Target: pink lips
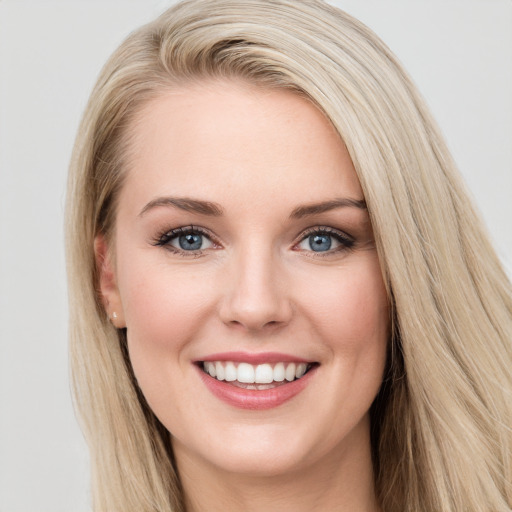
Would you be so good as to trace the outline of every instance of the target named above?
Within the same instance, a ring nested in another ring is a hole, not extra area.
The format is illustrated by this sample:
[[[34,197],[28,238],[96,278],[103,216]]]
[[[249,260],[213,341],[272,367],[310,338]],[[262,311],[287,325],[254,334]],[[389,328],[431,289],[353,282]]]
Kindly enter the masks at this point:
[[[257,410],[264,410],[277,407],[299,394],[308,384],[316,372],[318,366],[315,366],[302,377],[270,389],[258,390],[239,388],[225,381],[219,381],[206,373],[197,365],[198,372],[201,379],[212,394],[229,405],[242,409]],[[259,364],[283,362],[308,363],[307,360],[284,354],[276,353],[267,353],[253,354],[241,352],[210,354],[200,361],[221,361],[244,362],[255,365]]]
[[[275,352],[255,353],[249,353],[239,351],[241,352],[228,352],[213,354],[211,354],[200,360],[203,361],[221,361],[244,362],[255,365],[259,364],[283,362],[286,363],[290,362],[301,363],[308,363],[309,361],[297,357]]]

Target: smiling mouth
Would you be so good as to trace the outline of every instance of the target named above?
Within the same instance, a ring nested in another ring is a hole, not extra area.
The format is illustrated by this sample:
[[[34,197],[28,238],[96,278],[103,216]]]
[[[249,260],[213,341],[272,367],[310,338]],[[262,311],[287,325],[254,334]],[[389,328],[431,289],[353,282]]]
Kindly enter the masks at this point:
[[[318,363],[307,363],[279,362],[271,364],[267,363],[255,365],[243,362],[223,361],[202,361],[199,365],[202,370],[211,377],[219,381],[223,381],[239,388],[254,390],[265,390],[288,384],[296,380],[300,379],[310,371],[314,366],[318,366]]]

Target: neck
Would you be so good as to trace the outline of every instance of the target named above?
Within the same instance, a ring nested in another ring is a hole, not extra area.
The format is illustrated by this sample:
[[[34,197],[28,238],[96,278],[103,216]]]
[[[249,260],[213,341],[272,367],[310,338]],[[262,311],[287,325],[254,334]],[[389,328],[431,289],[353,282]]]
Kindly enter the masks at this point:
[[[174,439],[173,443],[177,457],[178,469],[184,492],[187,512],[222,512],[226,511],[265,512],[277,510],[281,511],[308,512],[312,510],[319,510],[361,512],[376,512],[380,510],[375,497],[369,435],[363,443],[350,439],[344,446],[329,453],[310,464],[305,464],[285,474],[268,476],[227,472],[217,467],[210,466],[203,460],[196,459],[193,454],[187,453]]]

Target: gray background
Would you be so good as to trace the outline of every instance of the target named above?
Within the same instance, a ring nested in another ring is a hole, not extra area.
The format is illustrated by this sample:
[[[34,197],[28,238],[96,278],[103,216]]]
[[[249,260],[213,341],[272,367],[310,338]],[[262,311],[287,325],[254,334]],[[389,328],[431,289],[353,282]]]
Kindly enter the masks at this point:
[[[79,118],[98,71],[109,54],[131,30],[158,14],[169,2],[144,0],[102,1],[57,0],[51,1],[0,0],[0,512],[84,512],[90,509],[88,455],[74,417],[69,390],[66,341],[67,313],[62,229],[66,171]],[[348,0],[333,2],[372,27],[397,54],[420,87],[440,125],[491,232],[508,272],[512,274],[512,73],[512,0]]]

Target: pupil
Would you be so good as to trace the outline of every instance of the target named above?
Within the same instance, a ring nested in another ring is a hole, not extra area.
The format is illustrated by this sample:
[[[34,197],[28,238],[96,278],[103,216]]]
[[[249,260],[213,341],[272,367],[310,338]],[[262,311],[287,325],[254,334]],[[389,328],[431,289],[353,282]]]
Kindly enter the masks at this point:
[[[179,244],[181,249],[186,250],[197,250],[201,248],[202,242],[202,235],[196,234],[187,234],[179,237]]]
[[[320,235],[311,235],[309,238],[310,245],[313,251],[317,252],[328,251],[331,247],[331,237],[328,235]]]

